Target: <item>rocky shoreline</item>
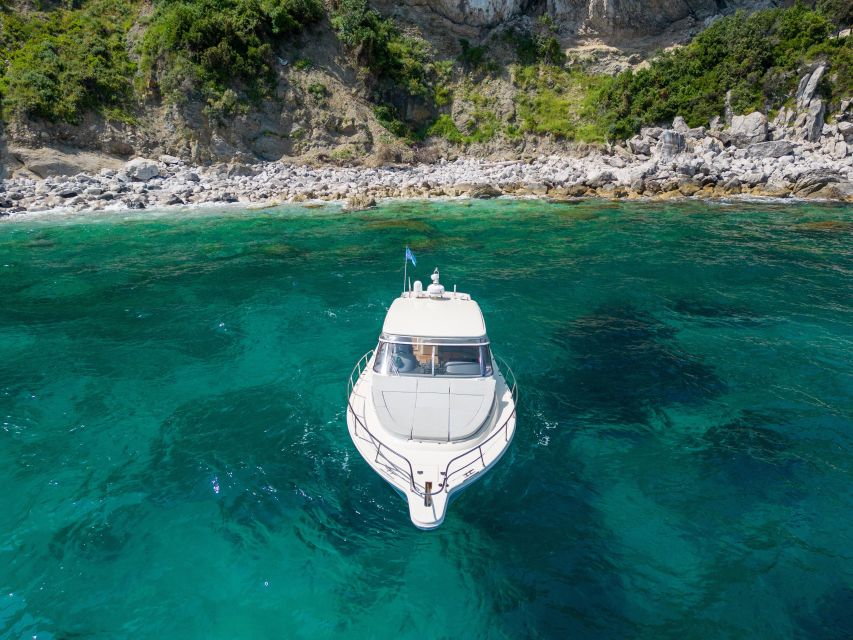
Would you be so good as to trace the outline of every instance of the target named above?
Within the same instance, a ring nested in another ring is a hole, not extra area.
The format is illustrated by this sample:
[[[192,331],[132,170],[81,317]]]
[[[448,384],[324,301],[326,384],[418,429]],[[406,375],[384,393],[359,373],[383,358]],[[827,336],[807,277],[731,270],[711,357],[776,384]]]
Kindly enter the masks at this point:
[[[759,113],[733,117],[725,130],[716,126],[690,128],[678,117],[670,128],[648,128],[622,145],[577,156],[547,156],[531,162],[461,158],[451,162],[374,168],[296,166],[280,162],[192,167],[176,157],[131,160],[119,169],[104,169],[97,173],[39,179],[14,177],[0,184],[0,216],[45,211],[117,210],[236,204],[263,206],[315,200],[343,201],[349,209],[367,208],[384,198],[535,196],[556,199],[585,198],[728,198],[736,196],[821,199],[853,203],[853,123],[847,103],[832,124],[824,124],[822,111],[806,101],[799,115],[783,110],[771,124]]]

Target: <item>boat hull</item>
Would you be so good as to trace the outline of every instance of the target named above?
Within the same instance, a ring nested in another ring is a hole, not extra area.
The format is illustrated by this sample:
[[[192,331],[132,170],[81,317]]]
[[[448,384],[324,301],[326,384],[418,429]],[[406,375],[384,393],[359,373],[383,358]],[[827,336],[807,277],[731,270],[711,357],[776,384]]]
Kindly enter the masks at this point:
[[[483,431],[470,441],[460,442],[425,442],[399,439],[384,431],[370,410],[370,367],[366,366],[354,382],[348,399],[347,422],[349,433],[358,451],[372,469],[407,500],[411,522],[422,530],[435,529],[443,523],[450,500],[485,474],[501,459],[509,447],[514,436],[516,423],[514,386],[509,389],[502,375],[496,375],[498,382],[494,417]]]

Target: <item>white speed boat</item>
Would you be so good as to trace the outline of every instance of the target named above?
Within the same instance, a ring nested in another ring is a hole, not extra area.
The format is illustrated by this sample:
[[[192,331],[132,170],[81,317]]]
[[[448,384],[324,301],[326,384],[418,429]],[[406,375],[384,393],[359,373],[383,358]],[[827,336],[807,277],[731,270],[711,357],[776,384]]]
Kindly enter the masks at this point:
[[[504,362],[502,374],[492,353],[481,310],[469,294],[444,291],[437,268],[426,292],[419,281],[393,302],[386,316],[377,348],[362,356],[352,372],[348,388],[347,427],[355,445],[368,464],[407,499],[412,522],[421,529],[434,529],[443,522],[450,497],[482,476],[507,450],[515,432],[517,392],[513,374]]]

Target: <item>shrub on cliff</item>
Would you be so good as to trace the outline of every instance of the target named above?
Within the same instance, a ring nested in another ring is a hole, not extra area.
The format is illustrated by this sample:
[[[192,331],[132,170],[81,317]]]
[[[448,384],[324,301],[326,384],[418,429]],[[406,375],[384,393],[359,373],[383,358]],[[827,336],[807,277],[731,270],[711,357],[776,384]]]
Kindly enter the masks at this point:
[[[400,121],[396,114],[397,109],[387,103],[402,102],[410,98],[419,99],[428,111],[447,102],[449,98],[445,84],[453,62],[433,60],[431,49],[424,40],[403,33],[390,18],[386,18],[368,6],[366,0],[336,0],[330,21],[340,40],[353,54],[359,63],[370,71],[376,82],[375,98],[382,109],[395,114],[386,120],[395,124],[393,128],[398,130]],[[416,136],[410,127],[407,136]]]
[[[61,8],[50,11],[16,12],[5,10],[0,14],[0,55],[4,63],[0,77],[4,118],[25,117],[39,117],[54,121],[77,122],[83,113],[89,110],[97,111],[110,118],[128,120],[133,99],[132,79],[136,69],[127,54],[126,33],[136,12],[136,3],[119,0],[95,0],[83,3],[81,8],[73,9]]]
[[[342,43],[353,51],[359,62],[366,66],[380,80],[390,81],[410,95],[431,98],[435,89],[436,67],[431,58],[429,47],[424,40],[410,36],[400,31],[392,19],[383,17],[375,10],[369,7],[366,0],[337,0],[331,21]]]
[[[706,125],[713,116],[723,116],[726,92],[731,91],[731,106],[737,113],[778,108],[793,95],[805,61],[820,57],[826,59],[833,65],[844,65],[849,56],[850,38],[830,40],[834,25],[824,14],[798,4],[790,8],[765,10],[748,15],[741,12],[718,20],[684,47],[657,55],[646,69],[620,73],[605,85],[597,101],[599,116],[612,139],[628,137],[643,125],[671,121],[674,116],[682,115],[690,126]]]
[[[189,91],[198,91],[213,105],[237,80],[252,97],[263,95],[273,81],[273,70],[276,45],[301,31],[308,25],[319,20],[324,10],[320,0],[158,0],[142,43],[142,65],[151,83],[160,88],[169,99],[182,100]]]

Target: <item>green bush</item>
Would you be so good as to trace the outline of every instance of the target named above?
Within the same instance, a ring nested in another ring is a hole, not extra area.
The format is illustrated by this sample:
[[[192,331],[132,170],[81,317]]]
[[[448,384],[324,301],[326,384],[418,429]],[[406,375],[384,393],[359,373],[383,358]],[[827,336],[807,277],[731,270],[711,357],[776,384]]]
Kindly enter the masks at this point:
[[[558,40],[553,33],[553,25],[548,21],[540,20],[536,31],[532,32],[526,31],[519,32],[511,28],[504,33],[504,38],[514,49],[519,63],[524,66],[532,65],[540,62],[553,65],[562,65],[565,60],[565,56]]]
[[[590,97],[598,93],[600,84],[606,80],[601,76],[591,76],[576,70],[567,70],[556,65],[535,64],[513,68],[513,80],[518,90],[515,98],[518,123],[512,134],[530,133],[538,135],[552,135],[556,137],[591,142],[604,141],[605,135],[599,124],[600,116],[590,108]]]
[[[400,31],[391,19],[382,17],[378,12],[368,6],[366,0],[339,0],[334,7],[331,22],[341,42],[351,50],[360,62],[372,75],[376,82],[374,95],[380,111],[384,116],[379,118],[383,125],[396,135],[410,139],[421,137],[424,132],[415,130],[419,123],[404,123],[390,104],[399,104],[401,95],[420,100],[424,104],[433,108],[450,103],[450,94],[446,84],[453,66],[451,61],[433,61],[431,49],[424,40],[410,36]]]
[[[833,25],[824,14],[798,4],[790,8],[765,10],[748,15],[741,12],[719,20],[702,32],[687,46],[657,56],[646,69],[621,73],[606,83],[597,97],[597,116],[611,138],[627,138],[645,124],[666,123],[679,114],[692,126],[706,125],[713,116],[723,116],[725,95],[730,90],[732,109],[738,113],[759,110],[768,111],[782,106],[794,93],[805,62],[821,57],[838,69],[839,90],[850,83],[850,38],[829,40]]]
[[[84,3],[79,9],[58,9],[46,12],[18,13],[7,10],[0,13],[0,54],[5,62],[0,79],[4,117],[39,117],[54,121],[77,122],[85,111],[97,111],[110,118],[127,121],[132,120],[133,88],[132,84],[135,68],[127,53],[126,34],[137,7],[135,2],[96,0]]]
[[[853,3],[848,0],[818,0],[815,7],[832,22],[839,30],[853,25]]]
[[[320,0],[158,0],[142,43],[142,64],[150,79],[158,83],[167,97],[178,100],[186,96],[187,90],[199,90],[210,102],[219,99],[227,88],[232,87],[237,80],[252,98],[262,95],[272,86],[275,49],[288,37],[299,33],[308,25],[319,20],[324,10]]]
[[[486,50],[484,46],[472,46],[468,40],[463,38],[459,41],[462,50],[457,60],[464,66],[471,69],[479,69],[487,65]]]
[[[499,132],[499,123],[495,113],[485,110],[477,109],[473,113],[466,132],[461,131],[449,115],[445,114],[440,115],[426,131],[427,136],[440,137],[457,144],[482,143],[490,140]]]
[[[393,107],[386,105],[378,105],[373,108],[374,114],[377,119],[389,132],[398,137],[407,139],[412,137],[412,131],[406,124],[401,121]]]
[[[378,12],[368,6],[366,0],[340,0],[337,4],[331,20],[341,42],[356,52],[359,59],[379,80],[389,81],[412,96],[432,98],[437,70],[431,59],[429,47],[425,41],[406,35],[399,30],[391,19],[382,17]]]
[[[323,101],[329,94],[327,87],[323,83],[317,82],[313,82],[308,85],[307,90],[317,101]]]

